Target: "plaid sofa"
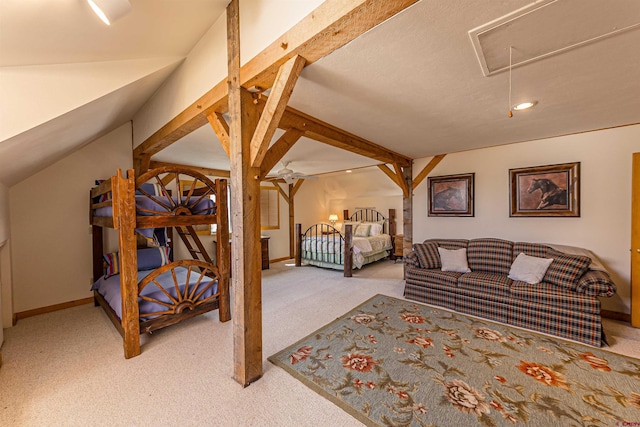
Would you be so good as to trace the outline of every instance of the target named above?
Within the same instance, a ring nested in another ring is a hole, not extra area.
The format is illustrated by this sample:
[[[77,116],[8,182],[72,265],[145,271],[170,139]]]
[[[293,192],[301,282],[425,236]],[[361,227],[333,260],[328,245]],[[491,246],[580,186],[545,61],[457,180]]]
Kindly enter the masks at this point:
[[[599,297],[612,297],[617,290],[606,272],[588,269],[591,262],[589,257],[565,254],[545,245],[489,238],[469,239],[433,239],[414,244],[411,252],[405,257],[406,279],[404,294],[406,298],[455,310],[477,316],[570,339],[599,347],[606,341],[601,322]],[[507,277],[513,262],[520,253],[537,257],[554,259],[541,282],[535,285],[520,281],[514,281]],[[466,273],[442,271],[438,247],[449,249],[466,248],[468,265],[472,272]]]

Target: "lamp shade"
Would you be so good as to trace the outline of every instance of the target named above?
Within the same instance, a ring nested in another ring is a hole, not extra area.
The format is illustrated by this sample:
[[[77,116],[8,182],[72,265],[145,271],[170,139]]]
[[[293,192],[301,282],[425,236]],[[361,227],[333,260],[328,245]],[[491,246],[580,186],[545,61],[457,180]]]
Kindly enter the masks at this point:
[[[128,0],[87,0],[93,10],[100,18],[104,22],[108,25],[125,15],[131,10],[131,6]]]
[[[336,214],[330,214],[329,217],[329,221],[334,222],[338,220],[338,215]]]

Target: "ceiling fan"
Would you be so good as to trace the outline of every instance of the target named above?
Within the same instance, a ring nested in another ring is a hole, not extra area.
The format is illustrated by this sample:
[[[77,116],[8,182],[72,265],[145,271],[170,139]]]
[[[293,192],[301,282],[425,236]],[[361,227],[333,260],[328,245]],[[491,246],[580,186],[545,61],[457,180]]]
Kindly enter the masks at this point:
[[[295,172],[287,166],[292,162],[290,161],[284,162],[284,161],[280,163],[283,165],[283,168],[278,171],[275,177],[270,177],[267,179],[272,181],[277,180],[284,180],[288,184],[292,184],[295,179],[309,179],[313,180],[318,178],[312,175],[307,175],[299,172]]]

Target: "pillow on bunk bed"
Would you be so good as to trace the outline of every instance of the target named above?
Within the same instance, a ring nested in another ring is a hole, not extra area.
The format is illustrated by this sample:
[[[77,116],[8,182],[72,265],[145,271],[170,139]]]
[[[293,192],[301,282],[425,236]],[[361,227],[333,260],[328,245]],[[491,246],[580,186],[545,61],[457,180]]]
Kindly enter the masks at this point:
[[[144,195],[143,191],[153,196],[162,196],[162,188],[159,184],[149,183],[143,183],[140,187],[140,188],[136,190],[136,195]]]
[[[169,263],[169,257],[170,247],[163,247],[138,249],[137,251],[138,271],[149,270],[155,269]],[[119,252],[113,252],[102,255],[106,264],[105,273],[105,279],[117,274],[119,274],[120,261]]]
[[[108,194],[106,193],[99,196],[98,201],[99,203],[104,202],[108,200]],[[101,184],[106,180],[103,179],[96,179],[95,181],[95,185],[97,186]]]

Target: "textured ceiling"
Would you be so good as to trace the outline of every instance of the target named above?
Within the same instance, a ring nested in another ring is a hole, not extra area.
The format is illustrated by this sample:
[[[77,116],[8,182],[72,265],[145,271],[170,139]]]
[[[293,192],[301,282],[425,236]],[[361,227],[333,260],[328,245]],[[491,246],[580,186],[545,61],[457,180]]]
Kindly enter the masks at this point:
[[[513,69],[511,104],[527,100],[538,100],[537,107],[509,116],[509,73],[503,72],[484,77],[468,32],[532,3],[524,0],[423,0],[304,70],[291,97],[291,106],[331,124],[410,157],[416,158],[631,124],[640,122],[640,27]],[[0,4],[0,60],[3,65],[60,63],[165,56],[184,56],[222,11],[228,1],[131,0],[134,6],[141,5],[150,15],[130,15],[117,23],[123,26],[107,37],[103,28],[77,29],[78,20],[91,18],[86,11],[70,13],[68,9],[81,0],[58,0],[56,16],[43,14],[44,0],[3,0]],[[309,175],[375,164],[372,160],[302,138],[285,156],[292,169]],[[206,126],[153,158],[216,168],[225,168],[228,164],[213,132]],[[574,20],[607,20],[612,11],[607,2],[588,0],[588,8],[580,0],[558,0],[565,10],[581,10],[562,18],[568,25]],[[624,15],[627,23],[640,23],[640,1],[620,0],[614,13]],[[536,30],[547,39],[559,31],[557,24],[540,24]],[[53,120],[77,120],[65,113]],[[171,31],[162,31],[163,25],[170,21]],[[87,101],[85,108],[91,111],[93,103]],[[94,135],[110,128],[94,129]],[[116,119],[126,121],[127,112]],[[139,24],[146,21],[148,33]]]

